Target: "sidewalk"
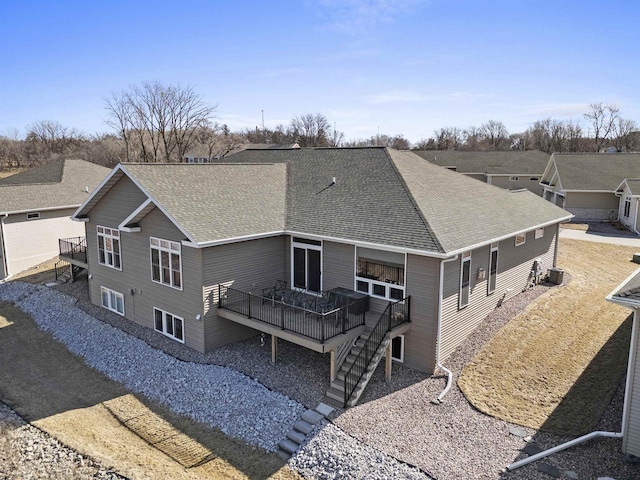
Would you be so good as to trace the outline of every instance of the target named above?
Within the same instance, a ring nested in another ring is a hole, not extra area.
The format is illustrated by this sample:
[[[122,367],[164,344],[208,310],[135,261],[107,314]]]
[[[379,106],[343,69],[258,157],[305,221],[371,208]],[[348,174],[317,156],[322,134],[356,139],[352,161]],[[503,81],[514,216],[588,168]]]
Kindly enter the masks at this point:
[[[624,246],[637,247],[640,249],[640,238],[630,233],[628,234],[615,234],[596,232],[591,232],[579,230],[560,228],[560,238],[564,238],[602,243],[606,243]]]

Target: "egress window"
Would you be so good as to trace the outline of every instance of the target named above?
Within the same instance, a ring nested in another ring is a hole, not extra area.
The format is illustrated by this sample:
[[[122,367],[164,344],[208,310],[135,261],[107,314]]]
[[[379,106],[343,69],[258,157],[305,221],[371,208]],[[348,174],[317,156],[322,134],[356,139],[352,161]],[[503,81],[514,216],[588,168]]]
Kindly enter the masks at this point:
[[[101,303],[103,307],[120,315],[124,316],[124,296],[120,293],[105,287],[101,287]]]
[[[182,343],[184,343],[184,319],[167,312],[154,307],[154,326],[155,330],[169,337]]]

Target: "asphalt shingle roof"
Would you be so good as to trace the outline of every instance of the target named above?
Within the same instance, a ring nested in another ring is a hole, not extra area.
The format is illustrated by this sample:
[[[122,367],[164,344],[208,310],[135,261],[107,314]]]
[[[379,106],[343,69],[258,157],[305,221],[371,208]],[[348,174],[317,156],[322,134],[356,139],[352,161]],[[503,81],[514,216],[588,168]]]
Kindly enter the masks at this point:
[[[76,207],[83,203],[92,191],[111,170],[105,167],[81,160],[59,160],[40,167],[36,167],[15,175],[0,180],[0,213],[7,213],[51,209],[58,207]]]
[[[628,178],[630,179],[626,179],[626,183],[629,189],[630,194],[633,195],[640,195],[640,179],[636,178]]]
[[[617,297],[623,299],[627,299],[636,301],[640,301],[640,269],[633,275],[620,285],[617,288],[612,294],[612,297]]]
[[[551,157],[555,163],[563,190],[574,190],[615,191],[624,179],[640,177],[640,154],[623,153],[563,154],[555,154]]]
[[[518,174],[542,175],[549,161],[549,155],[540,151],[482,151],[433,150],[435,151],[413,151],[418,155],[432,163],[446,167],[456,167],[456,171],[460,173],[471,173]]]
[[[206,164],[125,164],[124,171],[131,175],[146,192],[198,243],[265,233],[283,230],[285,217],[286,165],[244,165],[212,163]]]
[[[470,178],[432,164],[409,152],[390,151],[391,156],[406,184],[444,251],[451,252],[530,229],[536,226],[555,222],[559,219],[569,217],[569,213],[527,190],[508,191]]]

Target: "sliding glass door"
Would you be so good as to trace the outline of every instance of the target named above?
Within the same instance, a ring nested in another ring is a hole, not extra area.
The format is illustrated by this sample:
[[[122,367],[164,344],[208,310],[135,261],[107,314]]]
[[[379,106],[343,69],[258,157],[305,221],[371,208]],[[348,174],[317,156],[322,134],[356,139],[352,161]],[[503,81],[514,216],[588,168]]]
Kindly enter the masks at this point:
[[[322,254],[321,241],[311,240],[297,237],[293,237],[292,242],[292,284],[294,288],[310,292],[319,293],[322,288],[321,274]]]

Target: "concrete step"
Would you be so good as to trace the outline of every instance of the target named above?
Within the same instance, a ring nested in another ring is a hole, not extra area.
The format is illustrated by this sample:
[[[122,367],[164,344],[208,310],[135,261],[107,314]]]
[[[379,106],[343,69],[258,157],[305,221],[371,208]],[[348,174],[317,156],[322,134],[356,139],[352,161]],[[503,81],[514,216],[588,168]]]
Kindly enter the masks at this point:
[[[314,410],[307,410],[301,415],[301,419],[312,425],[314,425],[318,423],[325,418],[324,417],[324,416]]]
[[[287,438],[300,445],[305,441],[306,437],[306,435],[294,429],[295,430],[290,430],[287,434]]]
[[[331,414],[334,410],[334,408],[330,406],[323,403],[320,403],[315,409],[316,411],[326,417]]]
[[[334,408],[338,408],[340,409],[344,407],[343,402],[343,398],[340,399],[340,400],[327,396],[325,392],[325,396],[323,397],[322,402],[323,402],[334,407]]]
[[[284,440],[280,441],[278,445],[280,449],[290,454],[294,453],[298,450],[299,446],[300,445],[288,439]]]
[[[304,435],[308,435],[313,429],[313,426],[309,423],[303,420],[299,420],[294,423],[293,428],[298,431],[304,434]]]
[[[279,458],[286,462],[291,458],[291,454],[281,449],[278,449],[277,454]]]

